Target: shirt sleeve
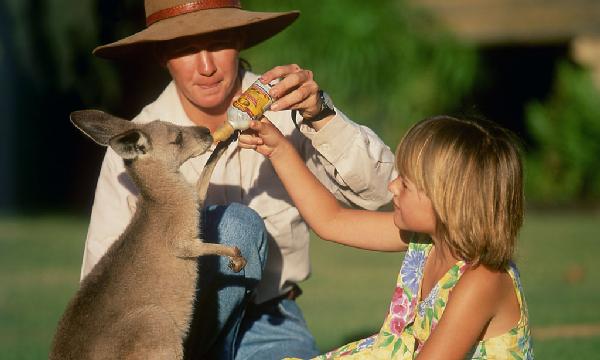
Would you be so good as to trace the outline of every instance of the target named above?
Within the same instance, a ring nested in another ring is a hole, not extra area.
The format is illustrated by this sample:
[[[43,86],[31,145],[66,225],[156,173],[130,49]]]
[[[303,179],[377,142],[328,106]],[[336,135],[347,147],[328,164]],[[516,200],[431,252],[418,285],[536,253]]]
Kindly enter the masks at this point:
[[[306,124],[300,123],[300,130],[310,141],[315,151],[311,153],[310,149],[303,149],[308,166],[324,185],[340,200],[349,205],[371,210],[375,210],[391,201],[391,194],[388,190],[388,184],[396,175],[394,164],[394,156],[390,149],[370,128],[356,124],[345,116],[339,109],[335,109],[336,113],[333,119],[317,132]]]
[[[123,161],[112,149],[108,148],[103,161],[96,189],[84,251],[81,273],[81,281],[88,274],[113,243],[124,230],[129,223],[134,213],[137,200],[137,189],[124,168]]]

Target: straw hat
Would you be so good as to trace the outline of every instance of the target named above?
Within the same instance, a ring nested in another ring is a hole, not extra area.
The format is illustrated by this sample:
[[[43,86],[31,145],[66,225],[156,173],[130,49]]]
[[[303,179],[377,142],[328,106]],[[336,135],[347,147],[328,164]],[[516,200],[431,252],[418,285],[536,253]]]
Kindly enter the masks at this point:
[[[299,11],[281,12],[256,12],[243,10],[239,0],[145,0],[146,29],[118,41],[95,48],[92,53],[100,57],[114,59],[128,57],[145,48],[148,44],[190,36],[206,34],[229,29],[239,29],[244,32],[244,41],[242,48],[248,48],[271,37],[284,29],[294,21],[299,15]]]

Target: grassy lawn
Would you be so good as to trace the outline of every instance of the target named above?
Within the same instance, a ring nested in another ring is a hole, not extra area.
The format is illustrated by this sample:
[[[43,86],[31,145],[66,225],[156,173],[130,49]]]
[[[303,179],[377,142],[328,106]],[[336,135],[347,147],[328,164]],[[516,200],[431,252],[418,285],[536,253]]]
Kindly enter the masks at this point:
[[[64,216],[49,216],[33,218],[0,217],[0,359],[46,359],[49,345],[58,319],[77,286],[87,219]],[[517,261],[520,266],[531,318],[534,329],[557,325],[580,324],[600,324],[600,274],[595,267],[600,250],[600,216],[587,214],[543,214],[530,213],[521,237]],[[303,284],[304,294],[299,301],[322,350],[326,350],[354,339],[376,332],[381,325],[402,259],[402,255],[365,252],[326,243],[316,239],[310,244],[313,261],[313,277]],[[540,359],[595,359],[600,348],[600,336],[594,335],[588,337],[535,339],[536,357]]]

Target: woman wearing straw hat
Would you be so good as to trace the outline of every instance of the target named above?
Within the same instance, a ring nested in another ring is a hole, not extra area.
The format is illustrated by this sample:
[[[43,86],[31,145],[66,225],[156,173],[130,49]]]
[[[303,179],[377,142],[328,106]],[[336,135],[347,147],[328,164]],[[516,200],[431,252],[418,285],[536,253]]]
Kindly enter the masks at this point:
[[[241,149],[234,141],[219,162],[212,176],[203,217],[203,237],[209,241],[238,246],[248,261],[242,276],[232,273],[217,259],[201,259],[196,312],[186,343],[186,358],[261,359],[279,359],[286,356],[305,358],[319,354],[314,341],[294,300],[301,293],[297,284],[309,276],[308,230],[269,163],[258,153]],[[147,27],[138,33],[113,43],[95,48],[94,55],[111,59],[136,58],[143,59],[154,58],[165,66],[173,80],[154,102],[148,105],[132,121],[142,123],[158,119],[182,125],[203,125],[213,131],[225,122],[227,109],[235,98],[259,77],[240,66],[239,51],[264,41],[284,29],[298,17],[298,11],[278,13],[253,12],[242,9],[239,0],[145,0]],[[289,137],[305,158],[309,167],[338,199],[350,205],[374,210],[390,200],[385,186],[393,176],[393,154],[372,131],[351,121],[332,104],[330,98],[320,90],[310,71],[295,65],[283,65],[269,70],[260,77],[264,83],[280,80],[270,91],[276,100],[267,115],[278,128]],[[121,159],[108,148],[100,173],[87,237],[82,269],[83,279],[129,222],[135,209],[137,191],[126,174]],[[209,154],[189,160],[180,169],[191,183],[196,182]],[[292,109],[303,117],[298,125],[292,120]],[[253,135],[246,132],[244,144],[251,144]]]

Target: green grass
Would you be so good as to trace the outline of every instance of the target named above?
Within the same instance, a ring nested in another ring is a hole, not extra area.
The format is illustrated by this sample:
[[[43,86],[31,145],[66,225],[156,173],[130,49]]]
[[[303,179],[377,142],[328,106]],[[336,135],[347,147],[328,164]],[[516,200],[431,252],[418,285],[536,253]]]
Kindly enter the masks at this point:
[[[46,359],[49,345],[58,319],[77,287],[87,219],[62,216],[48,216],[34,218],[6,217],[0,219],[0,359]],[[600,324],[600,273],[595,270],[600,252],[600,216],[588,214],[536,214],[529,214],[522,232],[517,260],[520,267],[533,328],[566,324]],[[313,259],[313,276],[302,285],[305,293],[299,300],[309,325],[316,337],[320,348],[326,350],[377,331],[383,320],[402,258],[401,254],[385,254],[361,251],[331,244],[316,239],[311,242],[311,252]],[[594,359],[600,349],[600,336],[585,338],[536,340],[534,345],[537,359]]]
[[[42,217],[38,218],[0,218],[0,350],[2,359],[46,359],[50,342],[57,322],[67,302],[78,286],[79,270],[82,255],[86,224],[84,220],[66,217]]]

